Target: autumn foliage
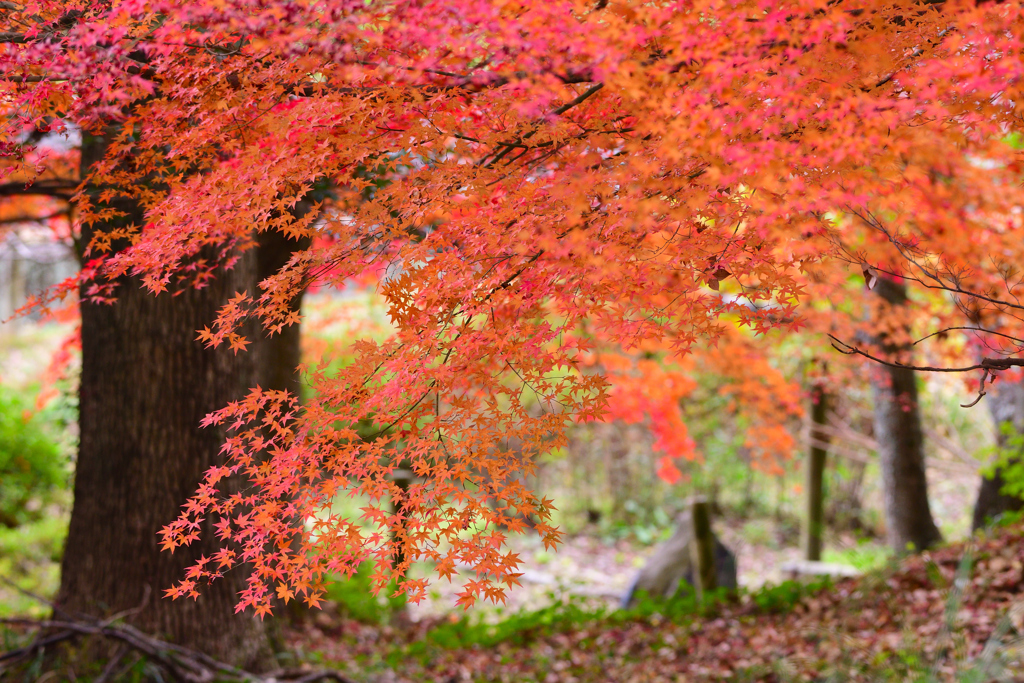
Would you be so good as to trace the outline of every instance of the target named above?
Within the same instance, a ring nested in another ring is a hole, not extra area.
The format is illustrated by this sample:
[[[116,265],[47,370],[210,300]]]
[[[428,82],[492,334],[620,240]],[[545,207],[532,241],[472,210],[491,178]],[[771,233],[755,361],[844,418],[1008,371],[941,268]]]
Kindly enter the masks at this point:
[[[201,584],[244,562],[254,569],[238,607],[268,613],[273,596],[316,604],[329,573],[349,573],[366,556],[376,560],[378,587],[395,574],[414,600],[424,595],[426,581],[404,576],[411,562],[431,559],[444,579],[462,562],[477,568],[459,600],[499,599],[516,580],[517,558],[503,549],[504,529],[518,530],[520,513],[533,515],[547,544],[560,534],[547,523],[551,503],[526,490],[519,475],[535,455],[563,444],[565,425],[613,414],[628,420],[652,418],[665,477],[675,478],[671,458],[693,451],[677,410],[687,378],[632,354],[650,344],[676,360],[707,341],[736,342],[736,324],[757,331],[802,325],[797,306],[827,255],[915,277],[900,249],[944,273],[1019,256],[1020,154],[1010,139],[1021,130],[1024,20],[1020,3],[799,0],[787,3],[705,0],[670,3],[446,0],[412,2],[31,0],[0,5],[6,23],[0,65],[5,122],[3,184],[59,183],[67,162],[33,144],[30,131],[79,131],[109,137],[107,157],[93,165],[75,198],[79,220],[96,225],[84,292],[94,301],[112,301],[121,275],[133,275],[155,294],[202,285],[268,229],[317,239],[256,291],[239,292],[198,339],[244,351],[241,323],[256,316],[272,332],[300,322],[290,303],[299,290],[378,278],[395,334],[356,342],[348,365],[307,367],[311,400],[259,389],[206,419],[230,429],[224,459],[162,536],[168,550],[196,539],[203,519],[214,517],[224,550],[196,565],[170,595],[197,595]],[[736,370],[736,356],[715,354],[736,393],[777,381],[769,368]],[[368,495],[370,530],[331,511],[336,495]],[[780,385],[758,411],[799,415],[799,397]],[[145,225],[118,225],[118,199],[138,199],[146,209]],[[964,235],[983,235],[952,264],[932,258]],[[388,476],[402,458],[420,479],[404,492]],[[627,353],[594,370],[595,339]],[[297,218],[290,210],[303,198],[318,208]],[[631,390],[631,371],[644,368],[647,381]],[[246,481],[242,490],[222,485],[235,474]],[[503,446],[520,443],[521,458],[510,458]]]

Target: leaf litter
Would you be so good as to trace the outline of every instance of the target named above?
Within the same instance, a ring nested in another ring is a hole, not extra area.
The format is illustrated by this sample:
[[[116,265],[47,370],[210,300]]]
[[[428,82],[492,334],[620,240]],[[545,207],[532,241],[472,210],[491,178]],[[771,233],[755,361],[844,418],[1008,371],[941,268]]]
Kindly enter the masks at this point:
[[[738,681],[1024,681],[1024,525],[1018,524],[904,559],[883,570],[807,591],[788,605],[759,606],[749,593],[699,614],[668,619],[657,612],[633,616],[608,611],[588,619],[585,610],[566,620],[535,624],[501,641],[467,645],[457,639],[447,643],[435,635],[460,620],[457,614],[433,617],[405,626],[372,626],[321,615],[289,631],[287,640],[299,650],[336,663],[367,681],[695,681],[731,680]]]

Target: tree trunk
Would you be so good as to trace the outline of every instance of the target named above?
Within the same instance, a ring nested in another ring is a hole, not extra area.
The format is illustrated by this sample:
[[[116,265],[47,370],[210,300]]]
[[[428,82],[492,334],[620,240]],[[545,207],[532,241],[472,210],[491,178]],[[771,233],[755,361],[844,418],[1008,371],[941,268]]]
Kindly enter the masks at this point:
[[[999,381],[988,393],[986,400],[996,428],[998,449],[1002,451],[1013,446],[1012,440],[1024,431],[1024,381]],[[992,519],[1006,512],[1017,511],[1024,507],[1024,500],[1015,496],[1004,494],[1001,491],[1005,483],[1001,470],[997,469],[991,478],[982,477],[972,519],[972,529],[976,530],[983,527]]]
[[[272,337],[262,332],[255,345],[260,345],[258,383],[263,389],[286,390],[301,399],[302,395],[301,379],[296,369],[301,362],[301,340],[300,325],[296,324],[284,328]],[[278,272],[284,267],[295,253],[310,247],[309,239],[294,240],[277,231],[268,231],[258,235],[257,266],[257,283]],[[300,216],[311,210],[307,202],[300,202],[296,207],[296,213]],[[301,309],[302,293],[292,303],[293,310]]]
[[[822,433],[820,428],[825,424],[827,413],[827,396],[821,384],[816,384],[812,387],[811,398],[811,426],[810,437],[812,442],[806,467],[805,516],[802,538],[802,547],[804,559],[812,561],[821,561],[822,539],[824,521],[824,488],[823,483],[827,452],[823,445],[829,438]]]
[[[915,372],[909,369],[877,365],[870,372],[874,401],[874,417],[875,437],[878,443],[888,542],[898,553],[924,550],[942,539],[933,519],[929,505],[917,387]],[[908,299],[905,287],[881,276],[873,291],[889,305],[882,315],[897,315]],[[889,343],[884,338],[877,341],[890,356],[904,349]]]
[[[226,348],[209,350],[196,340],[196,330],[210,323],[226,300],[237,291],[254,291],[257,268],[256,255],[252,250],[203,289],[155,296],[141,289],[135,280],[122,281],[114,305],[81,304],[82,369],[79,400],[80,445],[76,469],[74,503],[64,556],[57,605],[62,611],[101,617],[137,608],[126,620],[144,631],[237,665],[259,669],[273,664],[263,623],[249,613],[235,614],[235,605],[246,578],[246,572],[235,570],[206,588],[198,601],[163,599],[163,591],[182,578],[185,571],[200,555],[212,555],[218,547],[208,518],[201,541],[174,553],[159,551],[157,531],[176,518],[183,503],[194,494],[206,470],[221,461],[222,429],[198,427],[204,416],[243,396],[258,380],[259,347],[236,355]],[[103,139],[87,137],[83,145],[83,166],[103,154]],[[141,218],[139,207],[129,203],[121,206],[134,222]]]

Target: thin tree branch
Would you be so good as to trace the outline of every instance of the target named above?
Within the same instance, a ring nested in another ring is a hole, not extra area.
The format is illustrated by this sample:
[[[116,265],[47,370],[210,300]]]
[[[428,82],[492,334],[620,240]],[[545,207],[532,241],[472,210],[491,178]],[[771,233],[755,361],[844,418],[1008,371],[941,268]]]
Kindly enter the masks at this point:
[[[947,367],[921,366],[909,365],[885,360],[846,343],[829,334],[829,338],[833,340],[832,346],[838,351],[846,355],[859,355],[888,367],[906,369],[923,372],[959,373],[980,370],[984,371],[976,399],[968,404],[959,404],[964,408],[974,407],[987,393],[985,389],[986,382],[995,376],[997,372],[1014,367],[1024,367],[1024,359],[1006,358],[986,358],[976,365],[955,368]],[[840,348],[838,344],[845,348]]]
[[[846,343],[829,333],[829,338],[833,340],[832,347],[845,355],[859,355],[888,367],[906,369],[923,372],[934,372],[957,373],[967,372],[975,370],[986,370],[992,372],[996,372],[1014,367],[1024,367],[1024,359],[1006,358],[1008,359],[986,358],[974,365],[959,367],[943,367],[910,365],[889,361],[873,355],[859,348]]]
[[[913,346],[930,338],[944,333],[949,331],[958,330],[963,330],[976,332],[982,334],[997,336],[1005,338],[1018,344],[1024,345],[1024,340],[1010,335],[979,327],[961,326],[950,326],[927,335],[913,342]]]
[[[976,292],[965,290],[958,281],[960,276],[950,273],[951,284],[947,284],[939,272],[930,270],[916,260],[913,247],[903,243],[897,236],[893,234],[883,225],[879,219],[869,212],[862,213],[848,206],[848,211],[859,219],[867,226],[881,233],[897,250],[902,258],[922,273],[922,278],[910,276],[904,273],[896,273],[877,266],[873,266],[877,271],[890,275],[901,277],[918,283],[925,288],[945,291],[1009,308],[1024,310],[1024,305],[1017,304],[1004,300],[995,298]],[[852,259],[857,257],[840,243],[843,249]],[[935,283],[930,285],[925,279]]]
[[[549,115],[558,116],[563,114],[569,110],[585,101],[604,88],[604,83],[598,83],[586,91],[566,104],[553,110]]]
[[[56,82],[71,80],[67,76],[31,75],[12,75],[0,73],[0,81],[8,81],[18,83],[36,83],[52,81],[58,81]]]

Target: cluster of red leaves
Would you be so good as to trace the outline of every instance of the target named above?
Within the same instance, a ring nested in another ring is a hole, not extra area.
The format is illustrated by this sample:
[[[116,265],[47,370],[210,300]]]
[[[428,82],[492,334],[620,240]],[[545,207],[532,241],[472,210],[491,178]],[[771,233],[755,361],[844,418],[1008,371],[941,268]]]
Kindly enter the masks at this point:
[[[704,372],[719,379],[719,394],[729,397],[727,411],[741,414],[747,424],[745,445],[751,453],[751,466],[771,474],[782,474],[784,465],[792,456],[797,443],[792,432],[804,413],[802,388],[771,363],[765,338],[755,339],[734,327],[715,347],[701,350],[694,355]]]
[[[954,681],[979,656],[1001,620],[1008,617],[1012,625],[1002,639],[1004,646],[1024,634],[1024,605],[1020,597],[1024,584],[1024,530],[1018,528],[973,543],[942,548],[905,561],[899,568],[857,579],[847,579],[803,599],[782,613],[765,612],[748,601],[721,607],[715,615],[677,624],[655,617],[620,623],[597,621],[579,625],[566,632],[528,634],[525,644],[507,642],[488,649],[430,650],[429,664],[412,657],[398,658],[393,680],[472,680],[619,681],[820,680],[835,674],[842,680],[870,682],[913,678],[907,664],[914,660],[918,672],[933,670],[938,681]],[[297,632],[291,635],[303,649],[314,649],[339,662],[352,662],[382,644],[373,629],[345,623],[341,638]],[[958,567],[965,553],[970,553],[975,561],[953,615],[946,614]],[[394,635],[393,647],[406,642]],[[422,638],[422,632],[413,632],[407,638]]]
[[[584,364],[594,367],[606,377],[610,384],[607,410],[603,419],[607,421],[619,420],[627,424],[648,424],[654,437],[653,449],[664,454],[659,460],[657,475],[669,484],[676,484],[683,476],[674,461],[680,458],[692,460],[698,457],[694,442],[689,436],[679,403],[697,386],[685,370],[693,365],[684,359],[682,366],[669,363],[655,355],[658,345],[649,343],[641,346],[642,351],[651,356],[638,358],[621,352],[609,351],[598,354],[589,354]]]
[[[721,395],[729,397],[725,413],[741,416],[745,423],[752,466],[773,474],[781,473],[797,444],[792,432],[803,412],[801,387],[771,363],[768,343],[734,326],[724,326],[713,347],[694,349],[684,358],[673,358],[664,345],[651,342],[641,344],[636,355],[614,350],[588,354],[582,365],[600,373],[609,381],[608,408],[603,417],[605,421],[618,420],[628,424],[646,424],[654,435],[653,449],[664,454],[659,460],[658,476],[669,484],[676,484],[683,476],[675,463],[677,459],[694,460],[702,457],[689,434],[681,404],[691,399],[699,376],[713,378]]]
[[[291,302],[310,283],[341,286],[390,266],[381,286],[396,335],[355,344],[352,363],[338,371],[310,370],[316,398],[300,410],[291,397],[258,391],[209,419],[230,429],[225,467],[216,467],[163,539],[169,549],[192,540],[212,514],[226,549],[196,566],[172,595],[194,594],[199,584],[242,562],[256,568],[240,606],[268,611],[272,594],[317,600],[321,577],[373,555],[380,585],[418,559],[434,559],[443,578],[459,560],[479,567],[461,599],[501,598],[517,567],[495,525],[532,512],[550,542],[558,533],[543,524],[550,505],[524,490],[517,477],[535,455],[560,445],[566,421],[597,419],[607,406],[606,382],[579,365],[588,347],[572,334],[586,322],[628,352],[654,339],[677,355],[724,334],[723,313],[758,331],[792,325],[805,272],[827,253],[865,250],[901,233],[936,237],[939,248],[977,230],[1003,257],[1021,253],[1012,218],[1022,202],[1019,153],[1005,141],[1024,108],[1024,10],[1019,3],[868,1],[853,9],[828,0],[631,2],[434,0],[413,3],[303,0],[79,0],[28,0],[0,8],[24,33],[0,41],[0,98],[5,114],[0,181],[47,181],[24,131],[67,123],[108,136],[107,156],[90,167],[91,191],[74,197],[84,221],[107,226],[92,237],[85,295],[109,302],[114,277],[131,273],[155,293],[179,284],[201,286],[267,229],[317,239],[254,292],[239,292],[200,338],[242,350],[241,321],[256,315],[270,331],[299,322]],[[371,533],[331,512],[333,497],[352,490],[370,496]],[[139,201],[146,210],[145,225],[110,226],[120,200]],[[403,493],[388,478],[399,453],[424,480]],[[299,217],[290,210],[324,180],[335,188],[333,196]],[[658,398],[658,422],[678,428],[666,401]],[[377,425],[377,439],[360,438],[360,424]],[[422,595],[423,582],[402,580],[403,589]],[[248,480],[242,492],[226,482],[233,473]],[[502,449],[520,443],[518,460]]]

